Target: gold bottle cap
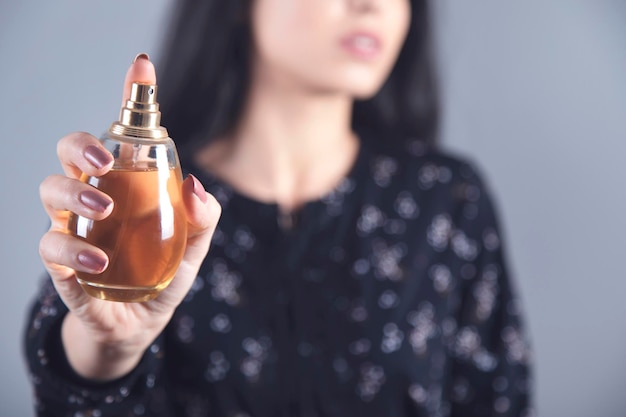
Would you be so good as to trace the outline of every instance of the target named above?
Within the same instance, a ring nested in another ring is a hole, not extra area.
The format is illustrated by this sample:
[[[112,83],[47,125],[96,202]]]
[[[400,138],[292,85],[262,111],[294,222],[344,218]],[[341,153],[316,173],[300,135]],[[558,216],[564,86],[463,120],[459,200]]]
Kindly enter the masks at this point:
[[[159,110],[159,105],[156,100],[157,86],[153,84],[132,83],[130,97],[120,111],[119,121],[114,122],[110,128],[110,132],[117,135],[145,138],[161,139],[169,137],[166,129],[160,125],[161,114]]]

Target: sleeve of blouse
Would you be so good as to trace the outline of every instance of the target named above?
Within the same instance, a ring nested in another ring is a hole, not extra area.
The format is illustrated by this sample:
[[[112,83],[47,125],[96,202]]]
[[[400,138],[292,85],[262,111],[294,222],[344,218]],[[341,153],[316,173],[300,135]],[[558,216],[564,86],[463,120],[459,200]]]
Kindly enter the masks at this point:
[[[164,355],[162,337],[157,338],[148,350],[137,367],[127,375],[117,380],[105,383],[98,383],[84,379],[74,372],[67,361],[62,346],[60,334],[61,323],[67,311],[48,277],[43,284],[30,312],[24,335],[24,349],[34,395],[34,405],[37,416],[78,416],[82,417],[137,416],[170,416],[169,400],[160,374]]]
[[[523,324],[520,302],[505,262],[499,230],[493,205],[487,191],[476,174],[469,166],[464,166],[464,180],[457,192],[464,202],[457,218],[456,228],[451,237],[451,247],[463,261],[460,274],[464,285],[457,323],[457,330],[450,343],[452,362],[451,396],[452,400],[451,417],[486,416],[529,417],[534,415],[531,406],[531,353]]]

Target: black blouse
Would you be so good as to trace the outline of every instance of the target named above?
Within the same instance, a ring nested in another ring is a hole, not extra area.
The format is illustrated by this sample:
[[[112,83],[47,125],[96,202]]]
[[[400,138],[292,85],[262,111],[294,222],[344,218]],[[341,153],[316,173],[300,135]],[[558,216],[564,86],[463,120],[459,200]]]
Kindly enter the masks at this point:
[[[224,207],[209,253],[192,288],[167,327],[147,351],[137,368],[121,379],[101,385],[87,381],[73,373],[60,347],[60,322],[67,311],[47,279],[33,308],[24,340],[39,416],[128,416],[295,417],[366,416],[404,417],[415,416],[531,416],[529,375],[530,353],[520,318],[520,305],[504,263],[501,242],[490,198],[474,169],[463,161],[426,148],[419,140],[408,140],[402,146],[364,141],[352,170],[331,193],[307,204],[294,216],[281,215],[276,205],[251,200],[190,164],[184,167],[199,178]]]

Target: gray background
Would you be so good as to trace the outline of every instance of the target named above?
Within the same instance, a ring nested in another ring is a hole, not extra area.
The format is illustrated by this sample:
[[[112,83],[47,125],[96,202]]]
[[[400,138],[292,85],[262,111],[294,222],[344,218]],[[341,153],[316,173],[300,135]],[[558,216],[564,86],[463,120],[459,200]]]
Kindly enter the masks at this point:
[[[527,312],[527,318],[536,354],[536,402],[542,416],[624,416],[626,376],[626,304],[622,300],[626,287],[624,270],[626,223],[626,4],[624,0],[567,0],[469,1],[437,0],[437,19],[445,106],[444,143],[450,149],[473,159],[486,177],[500,209],[510,259]],[[46,175],[61,171],[55,156],[56,140],[73,129],[101,133],[117,115],[124,72],[137,51],[147,51],[156,57],[164,26],[167,0],[85,2],[77,0],[0,2],[0,125],[3,140],[0,176],[2,195],[0,221],[4,291],[0,309],[0,416],[31,416],[30,391],[19,347],[25,312],[43,270],[37,251],[38,241],[48,225],[38,198],[38,184]]]

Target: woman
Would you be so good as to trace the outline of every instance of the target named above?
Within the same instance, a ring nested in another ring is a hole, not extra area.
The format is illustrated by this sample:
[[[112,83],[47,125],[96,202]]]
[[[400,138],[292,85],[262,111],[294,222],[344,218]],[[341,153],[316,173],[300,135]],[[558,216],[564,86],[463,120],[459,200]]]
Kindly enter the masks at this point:
[[[156,300],[139,304],[112,303],[87,297],[76,283],[74,271],[101,272],[109,262],[102,251],[64,233],[68,212],[99,220],[110,214],[114,201],[76,180],[80,174],[103,175],[111,168],[112,158],[91,134],[75,133],[59,140],[59,157],[68,176],[51,176],[42,183],[41,196],[53,224],[40,243],[41,256],[51,277],[34,306],[25,342],[40,415],[128,416],[437,416],[530,415],[528,376],[529,356],[520,324],[519,309],[505,266],[491,203],[479,178],[469,165],[435,149],[437,114],[428,50],[428,18],[425,0],[317,0],[180,1],[159,84],[164,123],[177,142],[187,177],[182,185],[190,230],[185,257],[171,285]],[[146,56],[139,56],[129,71],[126,81],[154,81],[154,70]]]

